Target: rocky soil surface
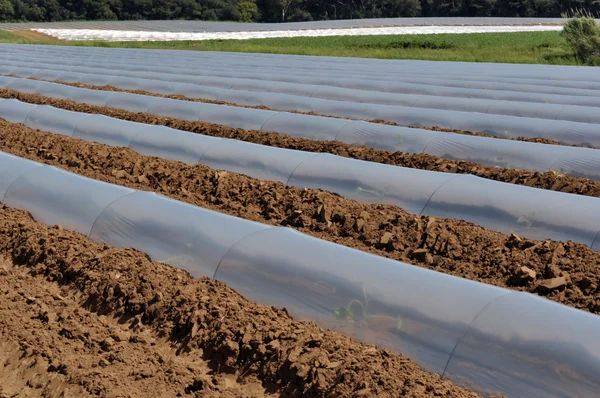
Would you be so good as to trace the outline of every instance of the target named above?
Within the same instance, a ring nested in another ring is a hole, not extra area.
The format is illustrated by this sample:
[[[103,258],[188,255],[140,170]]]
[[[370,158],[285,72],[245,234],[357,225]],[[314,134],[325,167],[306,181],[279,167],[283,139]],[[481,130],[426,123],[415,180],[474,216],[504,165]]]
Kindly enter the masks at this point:
[[[211,169],[202,165],[191,166],[179,162],[141,155],[129,149],[106,146],[39,131],[20,125],[0,121],[0,150],[103,181],[144,190],[154,191],[178,200],[247,219],[278,226],[289,226],[316,237],[379,255],[481,282],[541,295],[561,303],[595,313],[600,313],[600,253],[582,244],[572,242],[536,241],[495,232],[463,221],[414,215],[392,205],[362,204],[325,191],[288,187],[280,183],[256,180],[246,176]]]

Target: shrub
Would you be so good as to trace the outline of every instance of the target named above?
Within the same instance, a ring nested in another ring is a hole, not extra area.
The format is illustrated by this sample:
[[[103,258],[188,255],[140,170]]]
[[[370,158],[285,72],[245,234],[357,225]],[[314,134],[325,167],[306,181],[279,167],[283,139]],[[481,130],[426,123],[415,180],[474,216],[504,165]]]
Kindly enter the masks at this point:
[[[574,51],[578,59],[584,62],[588,62],[593,58],[600,57],[600,27],[593,18],[589,17],[572,18],[565,23],[562,33]]]

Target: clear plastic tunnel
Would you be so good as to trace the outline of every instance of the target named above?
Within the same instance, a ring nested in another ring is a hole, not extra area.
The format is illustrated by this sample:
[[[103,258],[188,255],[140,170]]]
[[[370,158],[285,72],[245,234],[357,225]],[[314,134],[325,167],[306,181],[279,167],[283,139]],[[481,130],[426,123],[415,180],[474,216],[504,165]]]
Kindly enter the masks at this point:
[[[151,126],[87,114],[80,121],[80,114],[44,106],[32,109],[53,110],[36,127],[66,134],[75,126],[74,137],[107,144],[126,146],[145,155],[158,156],[191,164],[202,163],[214,168],[245,174],[255,178],[278,181],[302,188],[307,187],[328,190],[365,203],[394,204],[409,212],[462,219],[505,233],[516,233],[529,238],[571,240],[591,245],[600,228],[600,198],[568,194],[493,181],[472,176],[413,169],[362,161],[325,154],[289,150],[212,137],[171,129],[164,126]],[[596,164],[600,164],[599,151],[585,148],[572,148],[533,143],[526,145],[527,153],[510,141],[436,133],[433,141],[428,142],[414,130],[380,125],[381,130],[396,129],[399,134],[409,132],[405,141],[402,134],[396,138],[405,151],[423,150],[441,155],[480,161],[503,166],[525,165],[535,170],[547,167],[559,173],[568,171],[572,173],[593,177],[598,175]],[[0,108],[21,118],[31,110],[31,105],[14,100],[3,100],[10,106]]]
[[[554,110],[566,115],[573,109],[585,115],[586,123],[558,120],[549,120],[524,117],[465,112],[448,110],[366,104],[314,99],[308,110],[327,113],[339,117],[361,117],[365,119],[379,119],[391,121],[403,126],[437,126],[445,128],[475,131],[507,138],[522,136],[531,138],[542,137],[568,144],[600,146],[600,134],[590,118],[595,118],[598,112],[588,112],[587,108],[558,106]],[[337,131],[335,126],[345,121],[338,119],[297,114],[282,114],[265,110],[229,107],[218,105],[177,100],[144,96],[127,93],[107,92],[71,87],[59,91],[58,98],[65,98],[69,91],[75,101],[105,106],[116,93],[118,99],[108,105],[135,112],[144,111],[160,116],[171,117],[187,120],[201,120],[211,123],[219,123],[236,128],[260,129],[261,120],[266,122],[262,126],[262,131],[271,131],[298,137],[325,139],[333,139],[330,130]],[[279,109],[289,109],[306,100],[301,97],[296,101],[287,96],[274,96],[268,103],[283,101],[275,106]],[[364,126],[365,133],[378,134],[379,128],[377,122]],[[51,85],[62,87],[54,83],[39,82],[37,92],[41,94],[43,86]],[[308,103],[300,106],[300,110],[307,110]],[[323,135],[319,132],[323,129],[327,129]],[[146,108],[147,103],[153,103],[150,107]],[[312,126],[316,127],[316,135]]]
[[[101,182],[78,176],[50,166],[32,168],[19,176],[6,191],[3,201],[6,205],[27,210],[37,220],[49,225],[59,224],[66,228],[83,234],[88,235],[96,219],[108,205],[117,199],[134,191],[130,189]]]
[[[493,181],[469,175],[457,175],[439,187],[423,209],[422,214],[437,216],[443,218],[456,218],[465,220],[481,226],[505,233],[514,233],[534,239],[550,239],[564,241],[571,240],[591,246],[600,227],[600,213],[597,209],[600,204],[599,198],[564,193]]]
[[[231,246],[244,237],[271,227],[192,206],[151,193],[138,191],[127,196],[123,196],[106,206],[103,212],[99,214],[89,235],[90,238],[117,247],[134,247],[145,252],[154,260],[182,268],[197,277],[202,276],[213,277],[220,260]]]

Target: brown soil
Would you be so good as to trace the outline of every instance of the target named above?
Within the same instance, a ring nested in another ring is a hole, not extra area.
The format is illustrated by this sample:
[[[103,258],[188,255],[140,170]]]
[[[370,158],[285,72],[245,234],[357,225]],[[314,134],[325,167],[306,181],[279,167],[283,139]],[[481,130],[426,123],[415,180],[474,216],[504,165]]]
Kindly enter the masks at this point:
[[[247,219],[278,226],[288,226],[313,236],[350,247],[450,274],[495,285],[542,295],[558,302],[595,313],[600,313],[600,253],[582,244],[572,242],[534,241],[491,231],[467,222],[410,214],[395,206],[361,204],[325,191],[287,187],[280,183],[256,180],[239,174],[215,171],[202,165],[191,166],[179,162],[141,155],[129,149],[107,146],[34,130],[21,125],[0,121],[0,150],[71,171],[92,178],[137,189],[154,191],[178,200]],[[548,289],[543,287],[552,279],[565,277],[565,282]]]
[[[146,113],[137,113],[111,108],[79,103],[69,100],[55,99],[34,94],[28,94],[6,89],[0,89],[0,98],[15,98],[28,103],[48,105],[63,109],[86,113],[100,114],[124,120],[156,125],[163,125],[177,129],[209,136],[224,137],[269,146],[320,153],[327,153],[350,158],[410,168],[461,174],[470,174],[493,180],[544,189],[589,196],[600,197],[600,182],[585,178],[575,177],[552,171],[542,172],[514,169],[504,169],[468,161],[452,160],[426,154],[409,154],[346,144],[339,141],[322,141],[292,137],[280,134],[253,130],[236,129],[220,125],[196,121],[187,121],[174,118],[161,117]]]
[[[422,370],[409,359],[319,328],[314,323],[293,321],[285,311],[249,302],[220,282],[192,278],[184,271],[150,261],[145,254],[129,249],[114,249],[92,241],[81,235],[35,222],[24,212],[0,205],[0,397],[166,397],[185,396],[208,397],[319,396],[341,396],[474,397],[477,396]]]
[[[123,89],[108,85],[100,86],[90,85],[78,83],[73,83],[56,81],[51,82],[70,86],[105,91],[124,92],[136,94],[194,102],[208,103],[246,108],[268,110],[274,110],[266,106],[262,105],[253,106],[237,104],[223,101],[206,99],[192,98],[177,94],[162,94],[141,90],[133,90]],[[485,133],[465,130],[444,128],[437,126],[405,126],[408,127],[433,131],[454,133],[466,135],[502,139],[566,146],[583,147],[591,147],[589,146],[575,145],[565,144],[558,141],[542,138],[516,137],[512,138],[508,138],[496,136]],[[293,110],[285,110],[285,112],[342,119],[350,119],[341,117],[322,114],[311,112],[304,112]],[[366,120],[367,122],[397,126],[401,125],[397,123],[380,119],[373,119],[371,120]],[[40,80],[42,79],[28,78],[32,80]]]
[[[57,43],[61,43],[65,41],[49,35],[43,33],[31,30],[20,30],[18,31],[12,31],[12,33],[25,39],[30,40],[34,42]]]

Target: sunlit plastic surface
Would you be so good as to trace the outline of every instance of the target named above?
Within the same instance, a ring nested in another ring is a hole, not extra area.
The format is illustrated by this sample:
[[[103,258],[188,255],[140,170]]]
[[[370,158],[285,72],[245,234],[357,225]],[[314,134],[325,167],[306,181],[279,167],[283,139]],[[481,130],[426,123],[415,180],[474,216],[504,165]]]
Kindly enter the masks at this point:
[[[70,72],[62,72],[56,79],[57,81],[64,82],[77,83],[84,76],[82,75],[84,74],[75,72],[76,73]]]
[[[419,214],[435,190],[445,182],[457,175],[405,168],[343,158],[327,154],[319,154],[310,158],[297,167],[290,178],[288,184],[293,186],[327,190],[364,203],[377,203],[394,204],[409,212]]]
[[[160,100],[159,98],[150,96],[146,96],[128,93],[119,92],[115,92],[107,101],[105,106],[114,108],[123,109],[132,112],[147,112],[149,108]]]
[[[73,95],[73,100],[77,102],[84,103],[92,105],[101,106],[105,106],[107,101],[116,93],[114,92],[109,92],[87,89],[79,89],[77,94]]]
[[[77,88],[65,85],[57,84],[43,84],[38,88],[37,93],[39,95],[45,96],[58,99],[72,99],[78,92]]]
[[[177,160],[192,165],[197,164],[202,156],[208,148],[222,141],[222,139],[198,134],[190,133],[162,126],[150,126],[146,125],[135,137],[131,142],[129,146],[132,150],[144,155],[161,157],[167,159]]]
[[[180,101],[164,98],[162,98],[155,102],[154,102],[147,112],[158,116],[171,117],[185,120],[194,121],[200,120],[201,113],[198,107],[198,103],[185,101]]]
[[[564,173],[576,177],[590,178],[596,181],[600,181],[600,150],[584,148],[564,147],[559,158],[549,168],[559,173]]]
[[[165,263],[185,269],[194,276],[213,276],[220,260],[230,247],[245,236],[271,227],[265,225],[243,220],[179,202],[151,193],[138,191],[117,200],[109,206],[96,221],[89,238],[117,247],[134,247],[148,254],[153,260]]]
[[[569,397],[588,398],[597,397],[600,390],[600,327],[598,316],[553,303],[548,300],[524,293],[514,293],[496,299],[479,315],[457,346],[444,374],[446,378],[473,386],[486,386],[486,391],[501,393],[509,397],[543,397],[556,398]]]
[[[269,107],[271,109],[281,111],[288,111],[292,110],[298,112],[312,112],[314,109],[314,100],[308,97],[304,97],[284,94],[268,93],[263,102],[262,105]]]
[[[175,92],[178,94],[183,95],[190,98],[196,98],[213,100],[217,100],[222,93],[222,89],[218,88],[208,87],[195,84],[189,84],[181,83],[176,87]]]
[[[229,90],[222,90],[222,93],[218,96],[218,100],[228,102],[233,104],[246,105],[257,106],[262,105],[269,106],[265,104],[269,99],[271,97],[278,94],[245,91]]]
[[[552,165],[562,154],[565,147],[553,145],[541,145],[532,143],[508,140],[496,140],[491,142],[489,138],[446,133],[431,141],[423,152],[448,159],[470,161],[502,168],[512,169],[516,168],[537,171],[548,171]]]
[[[27,114],[24,124],[29,127],[42,130],[48,130],[54,133],[68,136],[72,136],[74,130],[78,124],[84,121],[92,115],[89,114],[67,111],[49,106],[44,105],[40,105]]]
[[[421,153],[434,138],[447,136],[447,133],[436,132],[424,130],[405,128],[374,123],[369,123],[361,121],[355,121],[345,125],[336,137],[337,140],[351,145],[364,145],[371,148],[395,151],[400,151],[406,153]]]
[[[571,240],[585,244],[591,245],[599,229],[600,223],[600,199],[593,197],[581,196],[511,184],[497,182],[468,175],[459,175],[444,184],[435,192],[421,214],[447,218],[456,218],[465,220],[490,229],[505,233],[514,233],[533,239],[550,239],[564,241]]]
[[[4,99],[0,104],[0,118],[1,118],[13,123],[23,123],[30,112],[34,109],[38,107],[38,105],[30,104],[21,102],[15,99]]]
[[[4,202],[4,198],[7,191],[13,182],[20,176],[30,170],[44,166],[38,163],[1,152],[0,153],[0,201]]]
[[[219,170],[225,170],[242,174],[261,180],[276,181],[287,183],[290,176],[297,166],[305,160],[317,155],[313,153],[291,150],[260,145],[233,140],[222,140],[222,142],[212,146],[208,149],[200,159],[200,163],[212,168]]]
[[[35,94],[40,86],[44,82],[25,79],[14,79],[12,82],[6,85],[6,88],[24,93]]]
[[[85,73],[79,80],[79,83],[96,86],[103,86],[108,85],[108,84],[112,78],[110,75],[102,75]]]
[[[64,73],[62,71],[52,70],[48,70],[38,69],[40,70],[35,70],[35,72],[30,76],[33,77],[43,80],[57,80],[59,76],[60,76]]]
[[[265,122],[261,129],[262,131],[271,132],[277,132],[295,137],[307,138],[321,140],[334,140],[338,133],[346,124],[351,121],[339,119],[318,117],[306,115],[287,113],[283,112],[271,117]]]
[[[96,142],[108,145],[127,147],[135,136],[142,130],[148,128],[148,125],[140,123],[131,122],[113,118],[102,115],[91,115],[78,124],[73,133],[73,138],[77,138],[92,142]]]
[[[94,222],[106,206],[116,199],[134,191],[130,189],[101,182],[76,175],[53,167],[46,166],[30,170],[23,174],[10,186],[4,197],[4,203],[11,206],[27,210],[38,221],[50,225],[59,224],[65,228],[88,235]]]
[[[430,271],[333,244],[304,235],[289,229],[273,228],[250,236],[235,244],[221,261],[215,277],[251,300],[286,308],[295,318],[315,320],[323,327],[334,329],[355,338],[399,351],[414,359],[422,366],[433,372],[442,372],[457,342],[476,315],[494,298],[506,294],[505,290]]]
[[[229,106],[201,103],[195,103],[201,111],[201,120],[208,123],[219,124],[235,128],[239,128],[251,130],[260,130],[266,120],[278,114],[277,112]]]

